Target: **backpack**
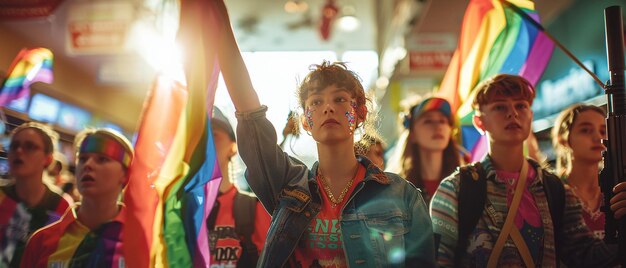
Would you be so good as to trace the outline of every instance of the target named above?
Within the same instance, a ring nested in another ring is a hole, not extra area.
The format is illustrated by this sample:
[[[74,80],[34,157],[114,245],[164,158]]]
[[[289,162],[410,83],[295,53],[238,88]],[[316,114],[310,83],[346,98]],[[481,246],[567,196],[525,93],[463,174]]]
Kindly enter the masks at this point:
[[[460,266],[468,244],[469,236],[475,228],[485,208],[485,204],[487,192],[486,177],[487,175],[480,162],[475,163],[461,167],[457,170],[460,174],[460,181],[458,197],[458,230],[459,234],[458,239],[457,246],[455,250],[455,262],[456,266]],[[541,169],[542,174],[544,179],[543,184],[553,224],[555,240],[555,250],[558,258],[559,246],[562,236],[563,216],[565,204],[565,191],[563,183],[556,175]]]
[[[254,222],[255,224],[256,207],[258,199],[255,197],[244,194],[237,191],[234,198],[233,205],[233,214],[235,225],[235,232],[239,237],[242,250],[241,255],[237,263],[237,267],[256,267],[259,257],[257,248],[251,238],[255,228]],[[219,209],[219,202],[216,201],[206,222],[209,233],[209,241],[211,245],[211,249],[214,249],[216,238],[212,236],[211,231],[214,229],[215,223]]]

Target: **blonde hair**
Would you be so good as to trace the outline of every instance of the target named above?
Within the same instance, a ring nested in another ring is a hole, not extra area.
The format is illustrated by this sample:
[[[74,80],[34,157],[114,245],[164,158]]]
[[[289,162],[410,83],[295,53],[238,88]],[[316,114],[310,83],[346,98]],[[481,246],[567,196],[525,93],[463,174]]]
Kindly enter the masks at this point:
[[[583,104],[574,104],[561,112],[556,119],[551,132],[552,140],[552,144],[555,151],[556,159],[556,174],[560,176],[567,175],[568,171],[571,170],[572,164],[572,153],[568,143],[570,133],[579,114],[586,111],[593,111],[605,116],[605,111],[596,106]]]
[[[42,139],[44,146],[44,152],[47,154],[51,154],[55,151],[59,138],[59,134],[55,131],[48,125],[36,122],[27,122],[20,125],[13,129],[11,133],[11,137],[24,130],[28,129],[32,129],[36,131]]]
[[[382,145],[380,146],[384,149],[383,150],[387,147],[387,145],[383,139],[376,133],[367,133],[362,136],[360,140],[356,142],[354,146],[355,154],[358,155],[366,155],[369,151],[373,145]]]

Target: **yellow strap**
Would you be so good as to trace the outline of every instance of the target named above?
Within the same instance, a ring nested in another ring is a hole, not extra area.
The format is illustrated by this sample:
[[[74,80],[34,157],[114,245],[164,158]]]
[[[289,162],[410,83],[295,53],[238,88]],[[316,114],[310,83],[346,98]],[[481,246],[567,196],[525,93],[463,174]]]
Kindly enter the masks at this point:
[[[521,171],[519,175],[517,184],[511,205],[508,212],[505,222],[491,253],[488,262],[487,267],[496,267],[503,248],[505,242],[508,238],[512,228],[514,225],[514,220],[525,188],[527,177],[528,169],[528,165],[527,160],[524,159]]]
[[[527,268],[533,268],[535,267],[534,262],[531,255],[529,250],[520,232],[517,228],[512,228],[510,235],[518,250]]]

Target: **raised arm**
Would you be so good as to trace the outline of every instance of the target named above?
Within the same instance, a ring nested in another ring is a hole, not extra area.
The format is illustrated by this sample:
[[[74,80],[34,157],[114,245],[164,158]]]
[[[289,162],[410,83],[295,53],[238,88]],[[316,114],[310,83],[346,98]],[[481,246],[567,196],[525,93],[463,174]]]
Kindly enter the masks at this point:
[[[294,187],[299,184],[299,188],[306,188],[309,171],[307,167],[298,160],[290,158],[277,144],[276,130],[266,117],[267,107],[261,106],[258,96],[253,87],[246,67],[233,34],[227,10],[222,0],[206,0],[215,5],[216,14],[219,22],[218,52],[218,58],[225,82],[234,105],[237,111],[236,115],[238,120],[237,128],[238,144],[239,153],[247,167],[246,174],[246,181],[262,203],[268,212],[272,213],[285,187]]]
[[[233,103],[237,111],[242,112],[257,110],[261,105],[257,94],[252,85],[251,80],[235,38],[231,25],[227,9],[223,0],[213,0],[212,2],[216,5],[215,9],[219,18],[218,25],[218,57],[222,74],[230,96]]]

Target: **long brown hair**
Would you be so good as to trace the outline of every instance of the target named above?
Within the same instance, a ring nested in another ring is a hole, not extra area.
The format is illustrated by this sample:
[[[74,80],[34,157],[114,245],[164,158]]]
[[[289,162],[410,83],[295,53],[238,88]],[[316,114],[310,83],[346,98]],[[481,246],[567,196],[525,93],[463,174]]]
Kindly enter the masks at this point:
[[[423,178],[421,174],[421,161],[419,146],[415,143],[407,141],[407,144],[403,153],[402,174],[400,175],[412,182],[417,187],[423,189],[424,185]],[[441,179],[453,173],[456,168],[460,165],[460,154],[457,148],[456,143],[453,137],[451,137],[447,147],[443,150],[442,160]],[[429,193],[427,194],[431,195],[434,193]]]
[[[402,168],[400,174],[402,176],[419,188],[424,190],[424,179],[421,173],[421,165],[422,161],[418,144],[412,141],[413,133],[413,127],[419,116],[416,118],[409,118],[410,122],[407,127],[409,132],[404,150],[402,154],[401,163]],[[452,130],[448,144],[444,150],[442,156],[442,167],[440,176],[441,176],[440,180],[452,173],[461,163],[460,153],[454,137],[454,131],[456,128],[454,120],[448,117],[448,122]],[[427,193],[428,195],[432,195],[434,193]],[[415,106],[411,109],[411,114],[412,112]]]

